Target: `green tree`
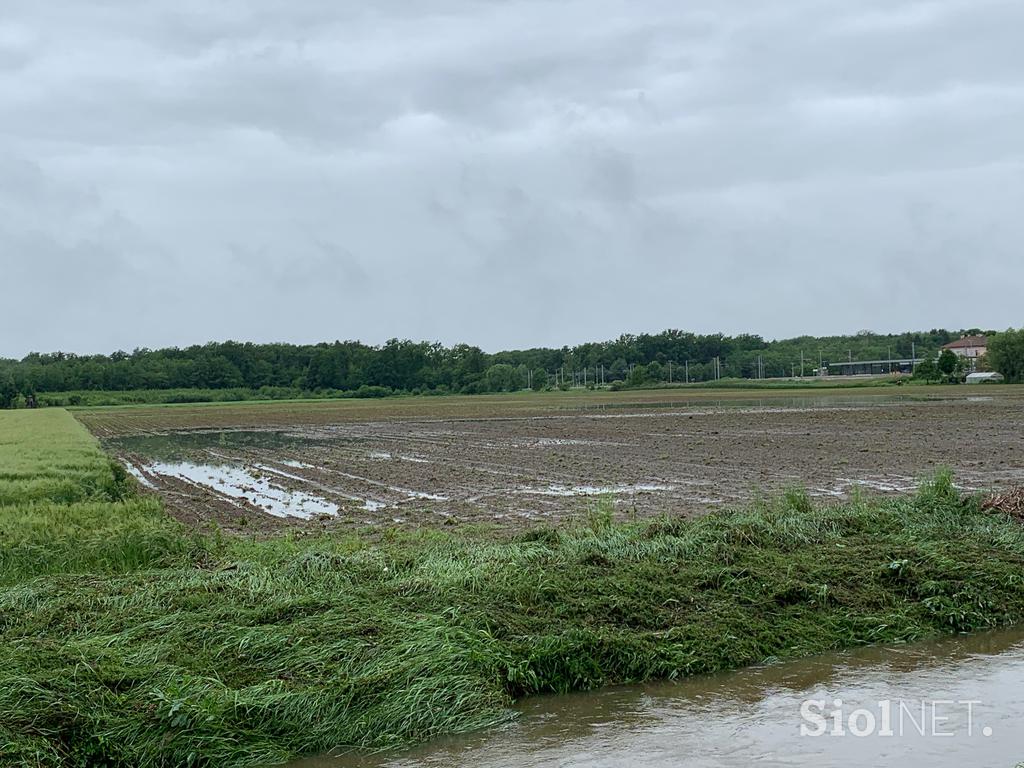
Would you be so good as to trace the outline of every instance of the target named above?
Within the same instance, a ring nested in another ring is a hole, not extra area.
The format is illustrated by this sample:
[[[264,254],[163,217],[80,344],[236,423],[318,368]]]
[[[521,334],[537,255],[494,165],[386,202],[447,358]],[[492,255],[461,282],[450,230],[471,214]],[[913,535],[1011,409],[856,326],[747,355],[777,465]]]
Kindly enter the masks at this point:
[[[647,367],[644,365],[636,365],[630,373],[629,373],[627,381],[629,385],[634,386],[641,385],[647,381]]]
[[[938,368],[934,360],[929,357],[921,361],[914,370],[914,377],[926,381],[934,381],[938,379],[940,375]]]
[[[0,378],[0,408],[7,409],[12,408],[17,397],[18,391],[12,375],[8,374]]]
[[[1010,382],[1019,383],[1024,382],[1024,328],[1017,330],[1011,329],[997,334],[989,340],[987,355],[987,364],[991,369],[1000,373]]]
[[[947,377],[953,376],[956,371],[958,359],[956,354],[947,349],[941,352],[937,363],[937,367],[940,373]]]
[[[510,365],[506,364],[497,364],[488,368],[485,375],[487,387],[487,390],[493,392],[510,391],[513,387],[515,373],[515,369]]]
[[[532,376],[532,389],[535,391],[540,391],[544,389],[548,386],[548,372],[541,368],[533,369]]]
[[[510,389],[517,391],[526,388],[529,378],[529,368],[524,364],[520,364],[515,369],[511,378],[511,384]]]

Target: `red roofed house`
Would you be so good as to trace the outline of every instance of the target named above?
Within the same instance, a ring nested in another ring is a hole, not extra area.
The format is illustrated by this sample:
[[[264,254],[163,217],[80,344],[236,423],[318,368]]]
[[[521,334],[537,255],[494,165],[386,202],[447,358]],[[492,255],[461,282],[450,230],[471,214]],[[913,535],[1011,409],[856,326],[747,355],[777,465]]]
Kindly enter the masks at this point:
[[[960,339],[945,345],[942,349],[951,351],[955,354],[968,360],[973,365],[980,357],[984,356],[987,350],[987,336],[965,336]]]

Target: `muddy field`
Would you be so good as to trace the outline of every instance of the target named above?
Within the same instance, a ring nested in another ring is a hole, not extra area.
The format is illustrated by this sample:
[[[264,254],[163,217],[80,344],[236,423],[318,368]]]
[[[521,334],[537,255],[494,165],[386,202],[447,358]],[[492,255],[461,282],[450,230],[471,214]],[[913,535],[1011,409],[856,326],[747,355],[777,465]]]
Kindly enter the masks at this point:
[[[690,391],[525,394],[502,397],[409,398],[396,400],[194,406],[81,410],[75,413],[143,483],[164,496],[172,513],[192,525],[213,521],[232,529],[268,530],[292,526],[381,525],[496,521],[514,525],[584,513],[600,498],[611,499],[620,515],[696,514],[723,505],[736,505],[762,492],[802,485],[819,498],[843,498],[856,487],[883,493],[905,492],[942,465],[954,469],[959,485],[976,490],[1024,483],[1024,388],[949,388],[860,390],[809,394]]]

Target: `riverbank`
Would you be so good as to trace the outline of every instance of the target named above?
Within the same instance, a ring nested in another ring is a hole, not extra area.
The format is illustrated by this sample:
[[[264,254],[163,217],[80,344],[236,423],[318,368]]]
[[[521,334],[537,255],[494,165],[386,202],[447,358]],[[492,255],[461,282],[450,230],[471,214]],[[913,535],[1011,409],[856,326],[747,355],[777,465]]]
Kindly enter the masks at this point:
[[[673,678],[859,645],[899,642],[1024,622],[1024,527],[1009,516],[983,511],[976,499],[962,497],[943,474],[911,496],[819,506],[802,492],[693,520],[670,518],[618,525],[600,503],[585,521],[512,534],[492,527],[293,536],[262,540],[190,533],[165,517],[153,496],[139,497],[68,412],[0,413],[0,746],[14,765],[262,766],[342,747],[387,748],[505,721],[511,701],[530,694],[585,689],[618,682]]]
[[[910,644],[871,646],[671,681],[609,687],[587,692],[531,697],[516,704],[517,719],[503,727],[443,738],[410,748],[368,755],[356,753],[305,758],[289,764],[288,768],[432,768],[443,766],[486,768],[550,768],[554,766],[600,766],[604,768],[675,768],[698,765],[702,768],[781,768],[848,768],[852,766],[898,766],[902,768],[962,768],[966,766],[1021,766],[1020,722],[1024,719],[1024,626],[953,636]],[[835,700],[842,700],[839,736],[832,733]],[[816,719],[820,706],[828,713],[827,725]]]

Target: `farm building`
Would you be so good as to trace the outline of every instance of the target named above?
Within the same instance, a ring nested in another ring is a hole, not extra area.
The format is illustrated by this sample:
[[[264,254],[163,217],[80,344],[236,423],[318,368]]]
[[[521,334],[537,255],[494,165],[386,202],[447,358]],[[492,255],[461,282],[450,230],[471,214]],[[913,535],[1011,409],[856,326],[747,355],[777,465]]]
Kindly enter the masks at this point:
[[[912,373],[917,361],[910,358],[859,361],[839,362],[831,362],[826,366],[824,375],[858,376],[871,375],[882,375],[898,373]]]
[[[960,357],[973,361],[985,355],[987,350],[987,336],[965,336],[942,347],[943,350],[949,350]]]
[[[966,378],[966,382],[969,384],[996,383],[1000,383],[1004,381],[1004,376],[997,372],[976,372],[969,374]]]

